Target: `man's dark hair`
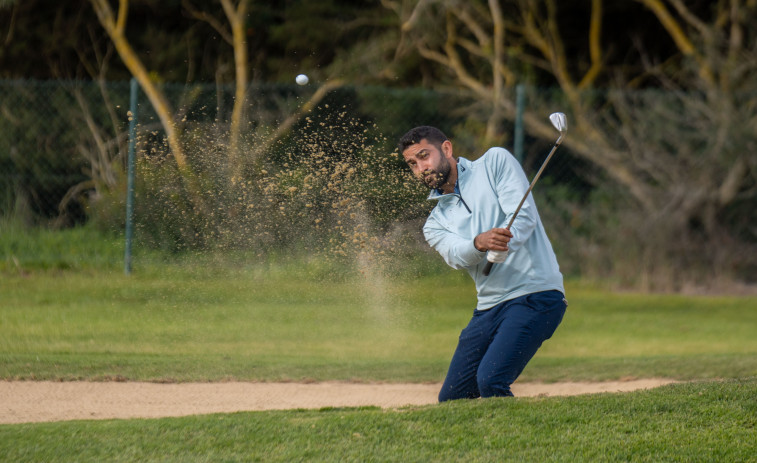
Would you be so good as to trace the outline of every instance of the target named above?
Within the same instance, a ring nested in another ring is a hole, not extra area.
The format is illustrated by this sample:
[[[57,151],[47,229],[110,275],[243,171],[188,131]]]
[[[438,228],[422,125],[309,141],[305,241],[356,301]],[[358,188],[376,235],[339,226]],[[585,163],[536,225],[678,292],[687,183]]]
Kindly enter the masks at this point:
[[[422,139],[426,139],[430,143],[440,148],[442,143],[448,139],[442,131],[432,126],[418,126],[420,127],[413,128],[400,138],[398,145],[399,153],[401,154],[410,146],[414,144],[419,143]]]

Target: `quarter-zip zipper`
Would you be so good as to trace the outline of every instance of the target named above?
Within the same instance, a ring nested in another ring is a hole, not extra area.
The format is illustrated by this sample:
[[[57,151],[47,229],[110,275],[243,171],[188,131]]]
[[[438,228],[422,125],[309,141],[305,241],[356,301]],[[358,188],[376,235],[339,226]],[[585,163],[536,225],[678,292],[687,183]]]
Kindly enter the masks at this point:
[[[470,209],[467,205],[463,198],[462,199],[462,195],[458,195],[458,197],[460,201],[465,207],[469,214],[472,213]]]
[[[458,200],[458,204],[462,203],[465,208],[468,212],[470,215],[472,212],[470,208],[469,208],[467,204],[462,197],[462,195],[456,192],[452,192],[454,193],[446,193],[441,195],[436,198],[438,200],[442,200],[443,198],[447,198],[443,200],[449,202],[451,199],[448,197],[452,196],[456,197]]]
[[[457,194],[460,200],[470,215],[472,213],[470,208],[467,205],[462,196],[459,180],[459,176],[456,185]],[[465,167],[463,166],[459,166],[458,164],[459,171],[463,173],[466,171]]]
[[[465,208],[468,212],[470,214],[472,213],[471,209],[468,207],[467,203],[463,199],[461,194],[454,192],[456,193],[447,193],[440,197],[445,197],[454,196],[458,198],[458,204],[462,203]]]
[[[454,193],[445,193],[441,192],[437,189],[436,191],[439,196],[434,196],[433,194],[427,199],[434,199],[438,201],[447,196],[452,195],[456,196],[463,205],[469,214],[472,214],[472,211],[462,197],[462,193],[458,193],[459,189],[459,183],[457,183]],[[462,172],[465,172],[465,167],[458,165]]]

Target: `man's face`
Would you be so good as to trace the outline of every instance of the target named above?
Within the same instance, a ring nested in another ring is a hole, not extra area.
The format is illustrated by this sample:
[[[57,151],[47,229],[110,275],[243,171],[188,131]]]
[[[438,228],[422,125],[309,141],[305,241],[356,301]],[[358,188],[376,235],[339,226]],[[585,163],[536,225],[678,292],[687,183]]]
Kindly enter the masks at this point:
[[[406,162],[415,176],[426,186],[431,189],[438,189],[448,181],[451,170],[451,165],[449,157],[444,151],[449,141],[445,141],[440,148],[430,143],[425,139],[406,148],[402,154]]]

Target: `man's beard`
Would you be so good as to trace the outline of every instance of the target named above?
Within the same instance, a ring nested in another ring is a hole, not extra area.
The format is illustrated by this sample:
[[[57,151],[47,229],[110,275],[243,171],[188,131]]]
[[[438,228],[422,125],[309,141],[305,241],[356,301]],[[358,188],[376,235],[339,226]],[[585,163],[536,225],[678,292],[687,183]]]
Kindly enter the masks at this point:
[[[438,189],[448,181],[451,170],[451,166],[449,162],[446,158],[443,157],[439,165],[439,170],[427,170],[422,173],[421,182],[430,189]]]

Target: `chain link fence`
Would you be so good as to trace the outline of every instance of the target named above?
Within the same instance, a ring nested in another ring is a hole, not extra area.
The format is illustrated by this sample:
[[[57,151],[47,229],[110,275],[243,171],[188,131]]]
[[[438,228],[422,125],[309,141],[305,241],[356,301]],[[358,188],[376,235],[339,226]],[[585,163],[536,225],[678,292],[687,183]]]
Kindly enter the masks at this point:
[[[107,112],[97,85],[66,82],[7,81],[0,83],[0,194],[0,216],[16,215],[29,222],[62,225],[85,220],[85,212],[79,202],[68,200],[67,192],[91,180],[91,158],[87,150],[94,141],[87,124],[93,120],[100,124],[110,122],[99,112]],[[118,85],[110,87],[114,95],[118,94]]]
[[[116,187],[124,170],[127,138],[129,83],[113,82],[20,81],[0,81],[0,217],[16,216],[28,223],[56,227],[74,225],[88,220],[88,205],[100,187]],[[465,115],[466,101],[453,95],[423,90],[402,90],[373,87],[365,88],[344,88],[332,91],[309,117],[330,120],[338,119],[355,121],[371,132],[377,151],[387,153],[394,150],[394,142],[407,130],[417,125],[436,125],[456,141],[457,154],[474,159],[484,151],[471,136],[472,131],[481,129]],[[233,89],[211,85],[165,85],[164,90],[173,103],[181,121],[187,125],[200,123],[226,125],[233,103]],[[297,86],[272,85],[251,88],[249,112],[254,113],[255,131],[271,131],[298,108],[308,96],[306,90]],[[140,95],[137,117],[140,125],[142,153],[152,153],[163,144],[161,127],[145,95]],[[548,149],[548,141],[528,139],[524,160],[527,173],[533,174],[538,167],[539,153]],[[580,182],[560,160],[556,159],[548,174],[557,179]],[[505,125],[502,129],[504,145],[512,151],[514,127]],[[318,126],[312,123],[307,130],[318,130]]]
[[[229,127],[234,101],[233,86],[163,84],[161,88],[173,108],[191,173],[179,170],[154,109],[141,91],[137,98],[136,245],[175,253],[184,251],[307,252],[328,249],[334,254],[355,254],[366,248],[402,248],[397,239],[418,244],[420,225],[433,204],[424,200],[427,192],[411,179],[395,148],[396,139],[417,125],[436,125],[452,138],[456,155],[475,160],[488,146],[483,137],[488,109],[456,92],[352,86],[337,87],[304,113],[318,85],[253,85],[249,90],[237,155],[232,157]],[[125,227],[126,170],[130,96],[128,82],[0,81],[0,224],[10,221],[54,229],[89,223],[121,234]],[[712,219],[695,212],[681,225],[670,219],[678,209],[665,212],[664,207],[685,207],[688,192],[711,188],[681,181],[682,197],[665,202],[659,212],[641,209],[628,190],[606,174],[619,163],[601,166],[564,146],[546,169],[534,193],[547,226],[566,274],[603,276],[616,273],[631,281],[641,271],[675,280],[685,269],[705,278],[714,261],[719,269],[754,279],[757,265],[743,249],[753,249],[757,238],[753,225],[755,194],[747,181],[734,190],[731,203],[714,216],[718,228],[709,229]],[[596,125],[619,142],[606,154],[637,163],[647,185],[661,199],[675,194],[679,185],[668,188],[664,175],[679,181],[676,164],[699,169],[704,162],[725,179],[732,164],[743,168],[735,173],[747,177],[755,166],[754,157],[747,156],[755,139],[749,128],[754,115],[746,112],[725,146],[712,144],[707,127],[718,115],[696,109],[707,105],[700,97],[660,92],[596,92],[586,97],[598,106]],[[519,157],[529,178],[537,171],[555,140],[525,135]],[[529,109],[559,107],[564,97],[557,89],[526,89],[525,104]],[[714,235],[728,238],[714,253],[691,253],[690,247]],[[495,143],[514,151],[515,126],[504,121]]]

